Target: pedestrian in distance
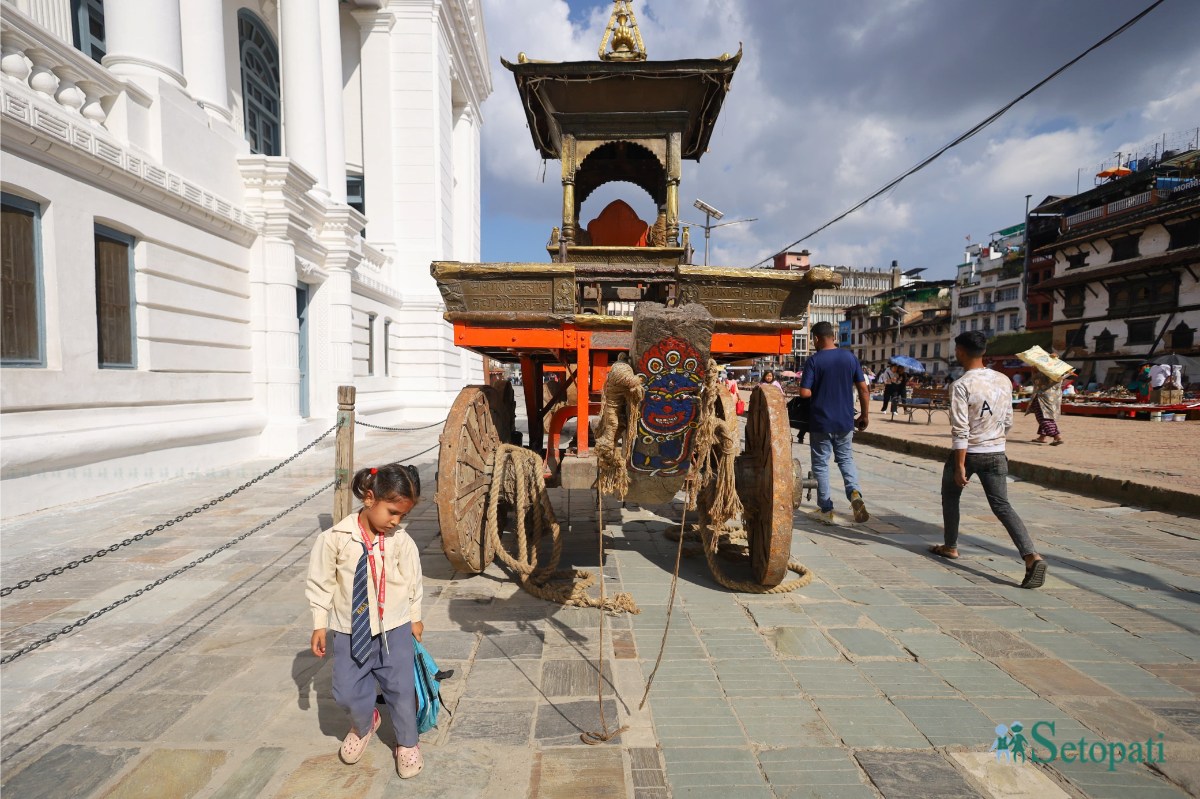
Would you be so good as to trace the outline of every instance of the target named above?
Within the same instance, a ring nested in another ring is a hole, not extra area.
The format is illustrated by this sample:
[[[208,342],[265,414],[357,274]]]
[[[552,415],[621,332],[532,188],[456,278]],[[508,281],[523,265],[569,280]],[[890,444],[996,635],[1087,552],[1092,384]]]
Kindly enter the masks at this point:
[[[781,392],[782,392],[782,387],[777,380],[775,374],[772,370],[767,370],[764,374],[761,383],[762,386],[766,388],[772,388]]]
[[[890,402],[893,414],[898,410],[899,401],[905,397],[908,376],[905,371],[904,367],[891,363],[881,374],[878,380],[884,385],[883,402],[881,408],[881,413],[886,413]]]
[[[1036,370],[1032,378],[1033,395],[1025,411],[1026,416],[1032,412],[1038,422],[1037,437],[1033,439],[1033,443],[1044,444],[1047,437],[1053,438],[1052,446],[1062,445],[1064,442],[1058,425],[1064,389],[1064,378],[1056,380]]]
[[[861,523],[871,519],[861,493],[852,450],[853,432],[867,429],[869,418],[869,388],[858,359],[848,350],[838,348],[836,331],[829,322],[818,322],[811,330],[816,350],[806,363],[798,395],[809,400],[809,433],[812,470],[817,482],[818,508],[815,518],[828,526],[834,523],[833,504],[829,476],[829,456],[833,455],[842,475],[846,497],[850,501],[855,521]],[[858,397],[860,413],[856,420],[854,413],[855,391]]]
[[[338,751],[343,762],[353,765],[361,759],[369,739],[382,723],[376,706],[377,684],[388,709],[396,742],[394,755],[398,775],[405,779],[416,776],[424,767],[418,737],[414,639],[422,641],[422,571],[417,547],[402,523],[420,499],[420,480],[415,467],[390,464],[358,471],[351,482],[354,495],[362,501],[362,508],[320,534],[312,550],[306,592],[313,614],[312,652],[320,658],[333,651],[333,698],[350,716],[352,728]]]
[[[944,527],[944,544],[929,547],[932,553],[946,559],[957,559],[961,496],[972,475],[978,475],[992,511],[1005,528],[1025,563],[1026,569],[1021,587],[1032,589],[1043,586],[1047,570],[1046,561],[1038,554],[1023,522],[1008,500],[1007,491],[1008,462],[1005,450],[1007,435],[1013,424],[1011,380],[1003,374],[986,368],[983,363],[987,339],[981,331],[970,331],[955,337],[955,356],[966,372],[950,386],[950,408],[952,452],[943,469],[941,492]]]

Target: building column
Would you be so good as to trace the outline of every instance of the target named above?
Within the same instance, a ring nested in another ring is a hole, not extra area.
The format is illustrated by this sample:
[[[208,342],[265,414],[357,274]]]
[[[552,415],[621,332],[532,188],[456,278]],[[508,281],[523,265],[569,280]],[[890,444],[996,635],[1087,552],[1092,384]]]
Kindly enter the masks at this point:
[[[320,193],[328,193],[329,181],[325,131],[326,127],[325,98],[320,18],[320,0],[290,0],[280,4],[281,28],[284,155],[314,176]]]
[[[456,108],[453,129],[453,158],[452,166],[454,183],[453,206],[453,259],[465,262],[477,260],[478,256],[475,245],[476,211],[473,200],[477,195],[475,154],[477,150],[475,131],[475,116],[470,104]]]
[[[679,246],[679,206],[678,191],[681,178],[681,133],[672,133],[668,135],[667,148],[666,222],[667,230],[667,245],[673,247]]]
[[[189,94],[209,113],[227,122],[233,121],[229,105],[225,46],[223,9],[221,2],[198,2],[182,0],[179,7],[182,25],[188,32],[182,43],[183,66]]]
[[[394,198],[392,101],[384,102],[373,98],[392,98],[391,31],[397,20],[392,12],[352,11],[352,15],[359,24],[361,31],[360,67],[363,115],[362,142],[366,208],[369,241],[387,255],[396,256],[396,235],[394,213]]]
[[[346,175],[345,128],[342,97],[343,89],[340,12],[340,4],[333,2],[323,2],[320,6],[321,61],[323,68],[323,77],[326,149],[328,176],[327,186],[333,200],[342,203],[346,202]]]
[[[106,0],[104,5],[106,48],[103,64],[116,75],[133,79],[147,79],[162,80],[178,88],[184,87],[182,44],[180,10],[178,0]]]

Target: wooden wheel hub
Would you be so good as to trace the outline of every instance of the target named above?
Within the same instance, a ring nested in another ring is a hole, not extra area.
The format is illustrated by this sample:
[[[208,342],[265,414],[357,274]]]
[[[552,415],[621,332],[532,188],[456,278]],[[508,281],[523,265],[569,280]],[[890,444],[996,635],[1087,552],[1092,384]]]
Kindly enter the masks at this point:
[[[492,561],[495,554],[486,532],[487,507],[492,478],[493,455],[501,443],[491,402],[492,388],[482,386],[468,386],[459,393],[448,415],[440,441],[436,497],[443,549],[447,558],[457,570],[474,573],[482,572]]]
[[[738,493],[744,507],[744,520],[754,578],[764,586],[777,586],[786,575],[792,534],[794,502],[794,472],[791,454],[791,434],[784,395],[780,390],[755,387],[750,401],[745,432],[745,450],[738,458],[736,476]]]

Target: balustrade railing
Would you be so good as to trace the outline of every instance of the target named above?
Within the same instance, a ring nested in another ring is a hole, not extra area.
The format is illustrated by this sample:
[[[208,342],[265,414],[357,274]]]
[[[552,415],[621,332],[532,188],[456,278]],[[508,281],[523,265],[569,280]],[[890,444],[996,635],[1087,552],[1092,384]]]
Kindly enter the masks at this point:
[[[6,3],[0,22],[0,72],[5,78],[25,84],[35,92],[73,114],[77,114],[103,128],[115,103],[122,94],[129,94],[142,105],[149,105],[152,99],[140,89],[114,76],[104,67],[56,36],[50,35],[35,21],[22,11]]]

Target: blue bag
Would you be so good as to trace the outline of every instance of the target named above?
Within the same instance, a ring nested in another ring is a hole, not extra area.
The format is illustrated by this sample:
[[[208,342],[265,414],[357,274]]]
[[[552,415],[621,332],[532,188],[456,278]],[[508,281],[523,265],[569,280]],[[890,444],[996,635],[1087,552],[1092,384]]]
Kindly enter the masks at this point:
[[[418,730],[420,735],[437,726],[439,706],[446,707],[440,696],[440,682],[453,676],[454,670],[441,671],[427,650],[414,638],[415,663],[414,661],[416,691],[418,700],[417,715]]]

